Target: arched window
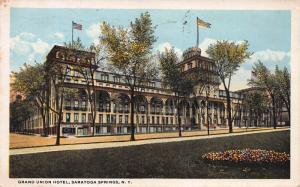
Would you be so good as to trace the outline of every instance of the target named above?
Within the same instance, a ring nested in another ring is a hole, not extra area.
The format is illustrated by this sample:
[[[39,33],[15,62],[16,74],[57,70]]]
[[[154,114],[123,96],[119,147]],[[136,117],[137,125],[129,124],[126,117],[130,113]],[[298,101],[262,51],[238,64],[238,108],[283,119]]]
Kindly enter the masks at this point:
[[[152,97],[154,98],[151,98],[150,104],[151,110],[150,108],[151,114],[160,114],[162,113],[163,105],[163,101],[160,99],[156,97]]]
[[[166,115],[173,115],[174,114],[174,110],[175,104],[174,103],[174,99],[170,98],[169,97],[166,101],[165,110]]]
[[[121,113],[123,112],[128,113],[129,111],[129,107],[130,99],[128,95],[123,93],[119,94],[118,94],[114,102],[115,104],[115,111]]]
[[[99,91],[98,94],[98,102],[99,106],[98,107],[98,111],[103,112],[110,112],[110,97],[108,93],[109,92],[103,91]]]
[[[185,100],[181,100],[179,104],[179,109],[181,117],[182,116],[187,115],[185,116],[190,116],[189,109],[190,108],[189,103]]]
[[[87,98],[85,90],[81,89],[77,89],[79,90],[70,91],[72,92],[66,94],[64,97],[64,105],[66,110],[81,110],[85,111],[87,108]]]
[[[82,110],[87,110],[87,101],[88,103],[87,98],[87,94],[85,90],[79,90],[78,94],[79,104],[79,108]]]
[[[145,97],[146,96],[140,95],[138,95],[134,97],[134,99],[135,105],[134,110],[141,113],[146,113],[147,109],[148,103]]]

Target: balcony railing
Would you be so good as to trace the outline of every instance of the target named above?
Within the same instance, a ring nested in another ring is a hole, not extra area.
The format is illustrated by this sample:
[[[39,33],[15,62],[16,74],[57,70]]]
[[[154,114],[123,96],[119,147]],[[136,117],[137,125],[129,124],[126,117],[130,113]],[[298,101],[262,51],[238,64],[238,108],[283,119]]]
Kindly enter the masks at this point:
[[[68,106],[64,106],[64,109],[67,110],[74,110],[79,111],[77,110],[86,111],[87,109],[87,107],[82,107]]]

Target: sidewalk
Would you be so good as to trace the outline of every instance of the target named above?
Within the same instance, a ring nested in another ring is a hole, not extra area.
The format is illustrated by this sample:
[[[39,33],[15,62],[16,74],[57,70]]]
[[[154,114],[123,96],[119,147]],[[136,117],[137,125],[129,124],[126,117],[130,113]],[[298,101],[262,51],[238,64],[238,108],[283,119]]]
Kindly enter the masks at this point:
[[[19,147],[18,149],[10,149],[10,155],[29,154],[34,153],[51,152],[56,151],[75,150],[92,149],[107,148],[129,146],[159,143],[173,142],[191,140],[206,139],[220,137],[237,136],[249,134],[260,133],[289,130],[289,128],[280,128],[276,129],[268,128],[252,128],[245,132],[245,129],[234,129],[234,133],[229,134],[227,129],[211,131],[211,135],[207,137],[207,131],[184,132],[183,137],[179,138],[177,133],[168,133],[146,134],[137,134],[135,139],[140,141],[128,141],[130,137],[129,135],[115,136],[101,136],[95,137],[73,138],[62,138],[62,145],[58,146],[46,146],[49,145],[54,145],[55,141],[55,137],[47,137],[29,136],[33,139],[36,138],[40,139],[41,137],[44,141],[43,144],[36,144],[28,148],[23,148]],[[11,138],[14,138],[13,134]],[[54,144],[48,144],[52,142]],[[39,147],[36,146],[39,145]]]
[[[56,140],[56,136],[42,137],[38,135],[28,135],[10,133],[10,144],[9,148],[12,149],[22,148],[35,147],[48,146],[55,145]],[[99,135],[94,137],[88,136],[90,137],[69,137],[60,139],[62,145],[76,144],[91,143],[117,142],[130,141],[130,135]],[[178,137],[178,132],[166,132],[164,133],[140,134],[135,135],[136,140],[152,139],[159,138],[173,138]],[[185,137],[194,136],[199,136],[208,135],[206,130],[201,131],[183,131],[181,135]],[[228,129],[219,129],[215,130],[211,129],[209,134],[221,134],[228,133]],[[247,131],[261,130],[272,129],[270,128],[247,128],[249,129]],[[233,131],[236,132],[244,132],[247,130],[244,128],[234,128]]]

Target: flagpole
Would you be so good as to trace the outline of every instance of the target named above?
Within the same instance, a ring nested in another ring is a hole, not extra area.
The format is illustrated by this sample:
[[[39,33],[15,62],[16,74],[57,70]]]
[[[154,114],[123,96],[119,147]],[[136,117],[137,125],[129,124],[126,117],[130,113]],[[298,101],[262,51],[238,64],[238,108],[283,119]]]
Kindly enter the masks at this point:
[[[73,48],[73,20],[72,22],[72,42],[71,43]]]
[[[197,35],[197,39],[196,48],[198,48],[199,44],[199,31],[198,20],[198,16],[196,19]]]

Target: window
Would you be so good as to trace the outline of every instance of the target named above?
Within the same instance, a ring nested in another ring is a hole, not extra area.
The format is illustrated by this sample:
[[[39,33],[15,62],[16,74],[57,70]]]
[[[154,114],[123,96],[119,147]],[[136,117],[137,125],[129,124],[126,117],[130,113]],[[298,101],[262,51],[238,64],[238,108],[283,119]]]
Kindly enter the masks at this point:
[[[108,113],[106,116],[106,123],[110,123],[110,115]]]
[[[160,122],[159,119],[160,121],[160,117],[157,117],[157,124],[161,123]]]
[[[150,82],[149,85],[151,87],[155,87],[155,83],[154,82]]]
[[[102,125],[103,121],[103,114],[99,114],[99,123],[101,123]]]
[[[101,76],[101,80],[108,81],[108,75],[102,74]]]
[[[168,125],[169,121],[168,119],[170,118],[166,117],[166,125]]]
[[[152,124],[155,124],[154,118],[155,119],[153,115],[152,118]]]
[[[111,115],[111,122],[112,124],[116,124],[116,115]]]
[[[173,124],[173,117],[170,117],[170,124]]]
[[[88,115],[88,122],[92,122],[92,114],[90,112]]]
[[[141,124],[145,124],[145,118],[146,117],[142,116]]]
[[[71,103],[70,99],[65,99],[65,105],[66,109],[70,109],[71,105]]]
[[[75,100],[74,103],[74,107],[77,108],[78,108],[78,102],[79,104],[78,100]]]
[[[125,104],[124,106],[125,110],[124,108],[125,112],[129,112],[128,104]]]
[[[110,102],[106,103],[106,110],[105,108],[106,112],[110,112],[110,103],[108,103]]]
[[[86,123],[86,115],[87,114],[83,113],[81,115],[81,121],[82,123]]]
[[[188,65],[188,69],[191,69],[192,67],[192,63],[189,63]]]
[[[74,122],[78,122],[78,113],[74,113]]]
[[[70,115],[70,113],[66,113],[66,122],[70,122],[71,113]]]
[[[184,66],[181,67],[181,72],[184,72]]]
[[[123,116],[121,115],[119,115],[119,124],[120,124],[124,123],[122,121]]]
[[[128,115],[125,115],[125,124],[128,124]]]
[[[115,76],[114,78],[114,82],[119,83],[120,81],[120,77]]]
[[[82,104],[82,108],[86,108],[86,101],[82,101],[81,106]]]
[[[146,106],[142,105],[140,107],[140,112],[144,112],[145,111],[145,107]]]

